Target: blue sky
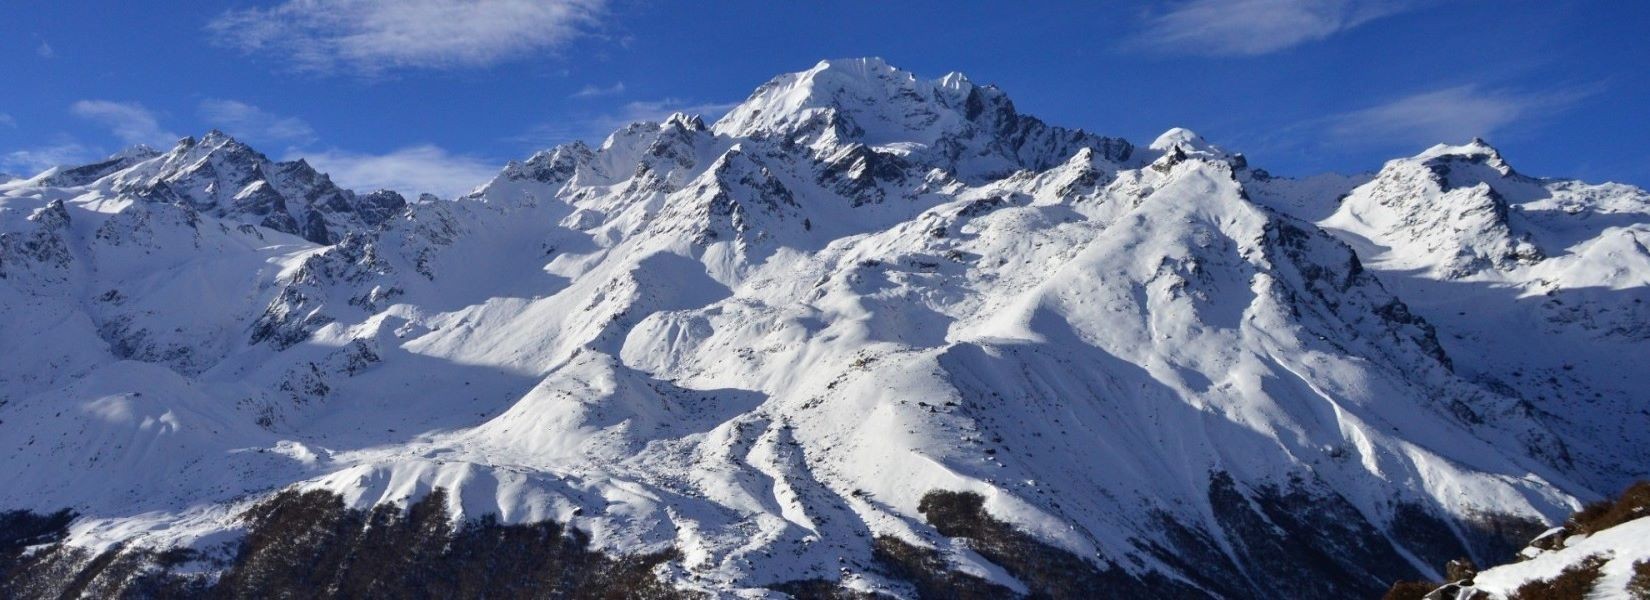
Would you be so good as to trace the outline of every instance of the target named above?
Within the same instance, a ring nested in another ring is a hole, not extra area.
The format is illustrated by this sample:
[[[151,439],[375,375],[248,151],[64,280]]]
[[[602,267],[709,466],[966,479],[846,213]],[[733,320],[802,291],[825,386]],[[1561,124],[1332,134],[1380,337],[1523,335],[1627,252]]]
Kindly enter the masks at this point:
[[[177,138],[218,126],[277,158],[306,156],[346,186],[454,193],[486,178],[504,162],[569,139],[597,140],[628,120],[656,118],[675,110],[717,115],[774,74],[805,69],[824,57],[878,56],[928,78],[957,70],[1006,89],[1021,110],[1052,122],[1146,143],[1171,126],[1191,127],[1215,143],[1249,155],[1252,164],[1283,174],[1371,170],[1387,158],[1414,153],[1433,143],[1485,136],[1526,173],[1650,184],[1650,2],[1482,0],[1194,0],[1170,2],[673,2],[638,0],[402,0],[381,8],[366,0],[108,1],[8,0],[0,28],[0,170],[22,175],[55,163],[85,162],[136,142],[166,147]]]

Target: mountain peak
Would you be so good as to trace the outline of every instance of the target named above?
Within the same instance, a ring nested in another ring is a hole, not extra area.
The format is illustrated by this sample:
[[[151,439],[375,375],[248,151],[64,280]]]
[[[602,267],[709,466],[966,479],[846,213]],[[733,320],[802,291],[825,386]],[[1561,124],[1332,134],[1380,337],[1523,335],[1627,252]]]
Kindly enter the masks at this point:
[[[1157,154],[1156,160],[1160,168],[1173,165],[1187,159],[1192,158],[1218,163],[1223,163],[1235,171],[1247,168],[1247,160],[1243,155],[1228,152],[1210,143],[1200,135],[1186,128],[1176,127],[1168,130],[1153,141],[1149,148],[1153,153]]]
[[[700,115],[695,114],[691,115],[681,112],[675,112],[665,119],[663,125],[668,126],[672,126],[691,131],[703,131],[708,128]]]
[[[1081,147],[1097,147],[1108,160],[1121,163],[1133,149],[1126,142],[1048,125],[1039,120],[1019,113],[1005,93],[993,86],[979,86],[960,73],[951,73],[935,80],[925,80],[876,58],[824,60],[809,70],[777,76],[756,89],[749,98],[718,121],[711,129],[719,135],[738,138],[777,138],[815,148],[815,154],[830,154],[847,145],[861,144],[875,151],[898,155],[927,168],[940,168],[970,181],[1004,176],[1021,169],[1042,170],[1062,163]]]
[[[1444,559],[1495,552],[1493,531],[1512,531],[1573,506],[1569,494],[1650,465],[1650,416],[1638,413],[1649,379],[1632,368],[1648,353],[1649,213],[1591,211],[1584,202],[1627,204],[1647,195],[1497,174],[1482,139],[1395,161],[1372,179],[1292,180],[1243,172],[1243,158],[1182,127],[1162,133],[1137,157],[1129,143],[1050,125],[1016,110],[1003,91],[955,72],[930,80],[870,58],[828,61],[773,79],[710,134],[700,118],[680,113],[620,128],[597,149],[575,141],[512,163],[484,186],[456,200],[343,190],[304,160],[276,162],[216,129],[135,165],[116,160],[58,173],[75,187],[0,185],[0,473],[0,510],[72,508],[85,514],[12,580],[95,587],[105,597],[162,588],[166,550],[239,544],[235,560],[191,565],[183,582],[293,582],[291,595],[327,594],[333,582],[372,584],[382,565],[424,572],[380,539],[411,539],[451,569],[513,559],[472,542],[574,530],[589,533],[545,560],[582,567],[551,578],[626,582],[626,589],[729,595],[779,589],[952,595],[924,581],[986,582],[979,595],[1207,597],[1367,597]],[[287,561],[294,546],[258,541],[313,530],[296,548],[327,550],[316,560]],[[1338,238],[1299,217],[1332,206]],[[306,581],[269,561],[331,570]],[[640,570],[599,570],[597,549]],[[503,592],[545,580],[496,577]],[[452,523],[524,528],[447,531]]]
[[[825,59],[818,62],[810,71],[815,72],[836,72],[856,76],[865,77],[875,74],[911,74],[890,65],[883,59],[879,57],[861,57],[856,58]]]
[[[1208,142],[1198,134],[1186,128],[1175,127],[1166,131],[1153,141],[1149,147],[1155,150],[1167,150],[1179,145],[1195,148],[1208,147]]]
[[[933,98],[932,85],[918,80],[912,73],[892,67],[880,58],[822,60],[809,70],[781,75],[758,87],[747,100],[718,121],[714,128],[717,133],[737,137],[790,134],[812,126],[822,118],[832,124],[878,126],[862,133],[874,135],[891,134],[901,130],[920,129],[936,120],[931,113],[912,115],[906,107],[925,104]],[[914,118],[898,119],[901,111]],[[859,123],[859,121],[892,121],[887,123]]]
[[[965,90],[974,87],[973,81],[964,74],[960,72],[952,71],[935,82],[942,88],[956,90]]]
[[[1499,150],[1481,138],[1475,137],[1462,145],[1437,144],[1411,158],[1415,161],[1428,164],[1444,162],[1465,162],[1483,165],[1497,172],[1503,177],[1513,177],[1518,175],[1505,160]]]
[[[166,154],[170,155],[175,158],[180,157],[186,157],[197,158],[205,155],[219,153],[226,150],[232,153],[238,153],[245,152],[262,156],[249,146],[218,129],[211,129],[199,138],[188,136],[178,140]],[[156,156],[161,154],[156,152]]]
[[[1207,158],[1218,159],[1224,159],[1228,157],[1228,153],[1212,144],[1198,134],[1186,128],[1175,127],[1166,131],[1152,142],[1150,149],[1161,152],[1168,153],[1178,150],[1184,154],[1191,155],[1202,155]]]
[[[1470,157],[1492,157],[1498,160],[1502,157],[1499,150],[1480,137],[1474,137],[1464,144],[1453,144],[1441,143],[1435,145],[1412,157],[1417,160],[1425,160],[1447,156]]]
[[[1370,184],[1352,190],[1323,224],[1379,242],[1389,249],[1384,260],[1408,268],[1424,268],[1444,279],[1457,279],[1492,270],[1505,271],[1542,260],[1544,253],[1511,219],[1511,204],[1550,195],[1538,181],[1516,173],[1504,160],[1498,150],[1481,139],[1475,138],[1462,145],[1438,144],[1413,157],[1389,161]]]

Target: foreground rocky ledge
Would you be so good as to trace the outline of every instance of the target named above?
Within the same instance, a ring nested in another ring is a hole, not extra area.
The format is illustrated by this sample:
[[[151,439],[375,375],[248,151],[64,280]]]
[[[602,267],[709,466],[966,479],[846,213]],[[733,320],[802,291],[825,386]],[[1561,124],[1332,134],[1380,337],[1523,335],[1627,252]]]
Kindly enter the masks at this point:
[[[118,546],[98,553],[63,542],[74,515],[66,510],[46,515],[17,511],[0,514],[0,598],[546,598],[697,598],[708,594],[676,587],[697,580],[674,551],[628,556],[609,555],[592,549],[585,533],[551,522],[504,524],[489,516],[454,526],[446,505],[448,491],[439,488],[406,508],[386,503],[369,511],[348,508],[340,495],[324,490],[280,492],[242,513],[246,533],[238,540],[204,548],[159,549]],[[1328,540],[1311,533],[1321,520],[1338,518],[1332,501],[1274,492],[1257,498],[1258,509],[1232,491],[1230,478],[1219,477],[1210,492],[1244,558],[1268,573],[1266,581],[1247,581],[1209,540],[1166,519],[1159,523],[1179,547],[1158,549],[1157,558],[1177,564],[1191,581],[1088,559],[1043,542],[988,514],[980,494],[936,490],[925,495],[918,510],[937,531],[1007,573],[1022,590],[961,570],[940,551],[885,534],[875,537],[873,573],[889,588],[849,589],[842,580],[808,579],[769,584],[767,590],[800,598],[862,598],[908,596],[919,598],[1094,598],[1247,597],[1279,594],[1297,598],[1336,597],[1351,590],[1375,593],[1379,580],[1418,576],[1412,565],[1375,543],[1381,536],[1371,530],[1353,540]],[[1432,525],[1448,527],[1424,518],[1412,524],[1416,536]],[[1206,558],[1202,565],[1178,563],[1190,551]],[[1405,583],[1395,590],[1434,589],[1437,585]]]
[[[1564,524],[1535,536],[1513,561],[1481,572],[1468,558],[1458,558],[1445,564],[1446,581],[1397,581],[1383,600],[1581,600],[1585,598],[1615,598],[1650,599],[1650,517],[1650,481],[1638,481],[1616,497],[1591,503],[1574,513]]]

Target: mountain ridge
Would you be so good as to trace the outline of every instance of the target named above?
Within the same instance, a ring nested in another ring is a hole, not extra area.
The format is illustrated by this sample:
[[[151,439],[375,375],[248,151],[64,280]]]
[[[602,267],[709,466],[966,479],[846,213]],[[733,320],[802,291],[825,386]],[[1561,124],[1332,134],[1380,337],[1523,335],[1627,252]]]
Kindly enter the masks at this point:
[[[588,533],[591,549],[618,555],[680,553],[653,572],[674,586],[718,595],[747,594],[800,579],[856,591],[911,596],[922,586],[889,573],[889,543],[935,552],[944,568],[1023,592],[1032,583],[945,533],[975,529],[934,521],[932,493],[973,493],[992,522],[1136,586],[1159,576],[1205,595],[1323,597],[1379,590],[1464,554],[1488,564],[1601,490],[1620,486],[1646,455],[1642,389],[1622,368],[1642,348],[1650,221],[1643,190],[1523,177],[1486,144],[1434,148],[1363,179],[1276,179],[1185,129],[1170,130],[1147,147],[1051,126],[1016,112],[1003,92],[953,75],[926,82],[875,59],[833,61],[773,80],[712,126],[685,114],[619,129],[595,149],[578,142],[533,154],[456,201],[368,200],[298,162],[275,163],[224,135],[209,135],[66,187],[39,177],[0,184],[0,347],[16,359],[3,367],[6,466],[35,487],[0,495],[0,508],[80,511],[63,543],[82,548],[201,546],[242,528],[236,514],[280,489],[332,493],[350,510],[417,503],[437,489],[453,521],[550,522]],[[1542,323],[1541,347],[1506,344],[1510,324]],[[1471,219],[1428,211],[1438,203],[1473,208]],[[1598,360],[1599,366],[1568,364],[1566,353]]]

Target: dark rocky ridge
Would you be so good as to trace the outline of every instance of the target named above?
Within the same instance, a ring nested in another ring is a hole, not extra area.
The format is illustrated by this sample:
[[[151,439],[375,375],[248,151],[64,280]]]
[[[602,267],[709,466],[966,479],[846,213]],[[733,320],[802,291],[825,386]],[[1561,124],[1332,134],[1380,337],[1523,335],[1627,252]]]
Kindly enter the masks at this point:
[[[590,550],[584,534],[551,522],[504,526],[489,516],[454,528],[445,507],[445,491],[439,489],[407,508],[383,504],[370,511],[347,509],[338,495],[322,491],[283,491],[244,513],[246,532],[241,540],[210,549],[155,550],[117,547],[99,554],[60,544],[72,512],[39,515],[18,511],[0,514],[0,597],[202,598],[305,597],[349,598],[544,597],[603,598],[684,598],[695,594],[671,588],[656,577],[655,570],[680,568],[673,553],[617,557]],[[956,539],[1027,586],[1029,596],[955,569],[941,553],[885,534],[874,541],[878,573],[913,590],[918,598],[1081,598],[1248,597],[1343,598],[1349,593],[1372,598],[1393,582],[1423,577],[1344,501],[1299,489],[1242,492],[1229,477],[1217,473],[1209,493],[1224,532],[1191,531],[1169,520],[1161,523],[1170,546],[1158,546],[1155,555],[1187,578],[1183,580],[1102,561],[1096,562],[1048,544],[990,515],[977,493],[930,491],[918,508],[939,536]],[[771,584],[770,589],[802,598],[869,597],[822,579]],[[1415,535],[1442,540],[1444,552],[1467,553],[1443,520],[1417,517],[1404,528]],[[1214,543],[1214,534],[1234,541],[1237,555],[1229,555]],[[1284,538],[1270,534],[1272,528],[1283,528]]]
[[[1429,565],[1460,555],[1494,558],[1517,548],[1509,542],[1532,524],[1489,516],[1480,521],[1451,522],[1427,505],[1400,504],[1392,523],[1373,523],[1322,484],[1248,487],[1219,472],[1208,491],[1219,521],[1188,526],[1165,517],[1155,557],[1188,581],[1130,574],[1136,570],[1071,555],[990,517],[976,496],[936,491],[923,505],[927,521],[941,536],[963,541],[1041,596],[1187,595],[1321,597],[1372,590],[1371,583],[1420,573],[1394,549],[1407,550]],[[250,328],[252,345],[267,341],[278,351],[302,343],[318,326],[347,319],[354,306],[376,314],[389,299],[400,296],[413,273],[433,282],[428,256],[444,244],[445,235],[428,236],[432,244],[405,244],[392,232],[423,227],[444,232],[446,206],[422,205],[396,215],[405,200],[392,192],[354,197],[355,206],[323,192],[293,195],[276,192],[271,181],[305,181],[316,190],[331,182],[306,176],[302,161],[260,170],[230,205],[242,215],[292,218],[290,198],[303,198],[313,207],[302,220],[265,225],[331,244],[279,282],[280,291]],[[1293,309],[1333,311],[1355,326],[1383,353],[1419,349],[1446,371],[1452,367],[1432,326],[1397,299],[1371,307],[1343,307],[1342,297],[1351,287],[1379,287],[1354,254],[1309,225],[1282,218],[1266,229],[1262,252],[1292,266],[1284,295]],[[751,246],[777,234],[799,239],[813,228],[801,214],[779,214],[798,205],[786,182],[806,190],[808,181],[772,177],[788,153],[729,150],[702,197],[704,204],[676,203],[672,208],[696,211],[687,222],[715,224],[703,232]],[[102,573],[174,573],[134,589],[147,593],[208,594],[225,580],[194,582],[186,573],[215,559],[214,571],[228,574],[239,554],[212,559],[191,554],[130,552],[70,558],[72,591],[115,590]],[[1004,596],[1008,587],[952,570],[945,553],[889,536],[875,545],[885,575],[908,584],[927,597]],[[904,181],[927,166],[855,143],[823,164],[815,181],[858,206],[882,201],[880,185]],[[710,136],[702,124],[673,118],[667,125],[626,128],[654,133],[634,181],[652,181],[668,191],[671,171],[692,165],[691,144]],[[573,144],[505,169],[504,180],[558,184],[586,174],[590,150]],[[287,521],[289,530],[375,523],[377,509],[362,516],[336,515],[318,499],[315,507]],[[234,218],[217,212],[222,206],[179,195],[144,205],[178,214]],[[388,225],[366,232],[348,231],[335,240],[327,216],[347,213],[365,219],[390,218]],[[831,581],[779,583],[775,588],[800,595],[847,593]],[[134,336],[115,330],[106,336],[122,359],[171,360],[168,356],[114,344]],[[1474,423],[1482,410],[1471,395],[1448,394],[1460,420]],[[1085,170],[1073,186],[1090,188],[1110,175],[1088,164],[1097,149],[1083,147]],[[995,197],[972,204],[964,213],[989,213],[1010,203]],[[64,208],[39,212],[41,230],[49,229]],[[1162,162],[1197,161],[1177,146]],[[1318,263],[1301,257],[1321,254],[1344,260]],[[326,386],[280,387],[297,395]],[[957,235],[943,227],[927,231],[934,237]],[[362,594],[396,594],[368,586]],[[1195,284],[1194,271],[1175,274]],[[801,231],[777,229],[775,223],[801,227]],[[5,274],[5,253],[0,250],[0,275]],[[445,562],[416,564],[445,569]],[[359,356],[377,358],[367,346]],[[1346,354],[1373,355],[1337,347]]]
[[[207,550],[176,549],[163,551],[116,547],[98,554],[59,543],[71,514],[34,515],[17,511],[0,515],[0,598],[523,598],[656,599],[697,597],[661,584],[653,570],[675,557],[668,553],[614,558],[589,550],[585,535],[552,522],[507,526],[487,518],[454,528],[445,507],[445,491],[438,489],[408,508],[383,504],[370,511],[348,509],[338,495],[327,492],[281,492],[244,513],[247,532],[240,541]],[[49,544],[23,553],[24,545]]]

